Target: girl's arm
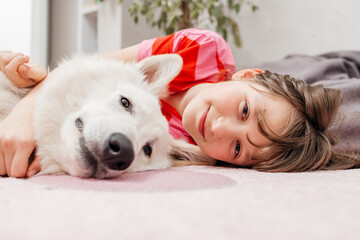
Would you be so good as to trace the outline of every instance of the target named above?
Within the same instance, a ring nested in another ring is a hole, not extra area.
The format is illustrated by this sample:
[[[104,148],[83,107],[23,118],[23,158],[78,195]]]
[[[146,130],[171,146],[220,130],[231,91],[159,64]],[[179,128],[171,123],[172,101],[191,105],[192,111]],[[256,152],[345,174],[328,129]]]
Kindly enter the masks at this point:
[[[104,56],[104,57],[113,59],[122,60],[126,62],[133,62],[133,61],[137,62],[138,60],[138,56],[139,44],[138,44],[120,50],[118,51],[102,55]]]
[[[28,160],[35,148],[34,133],[32,124],[33,110],[39,86],[34,89],[24,99],[19,102],[7,117],[0,124],[0,175],[7,175],[13,177],[24,177],[28,166]],[[18,87],[29,87],[41,81],[46,77],[47,73],[45,69],[39,65],[28,63],[29,59],[30,58],[20,53],[15,53],[8,51],[2,51],[0,54],[0,70]]]
[[[42,84],[39,84],[24,98],[20,101],[6,118],[0,123],[0,175],[4,175],[6,174],[11,177],[24,177],[28,167],[28,160],[35,147],[33,120],[32,122],[35,104],[39,90]]]

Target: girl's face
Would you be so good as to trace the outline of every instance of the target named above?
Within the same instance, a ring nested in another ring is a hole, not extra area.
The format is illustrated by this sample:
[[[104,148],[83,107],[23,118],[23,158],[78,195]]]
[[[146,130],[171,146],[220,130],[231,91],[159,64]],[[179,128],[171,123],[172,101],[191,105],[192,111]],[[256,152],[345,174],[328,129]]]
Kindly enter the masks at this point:
[[[213,158],[241,166],[252,166],[262,161],[252,159],[258,148],[251,143],[262,146],[271,142],[258,131],[258,113],[263,110],[264,118],[268,126],[274,133],[279,134],[283,131],[292,110],[292,106],[287,102],[279,97],[263,93],[252,88],[249,81],[235,80],[230,81],[204,85],[201,91],[193,98],[189,102],[184,110],[182,118],[183,125],[186,131],[192,136],[194,140],[204,153]],[[260,90],[268,92],[266,88],[260,85],[252,83],[254,87]]]

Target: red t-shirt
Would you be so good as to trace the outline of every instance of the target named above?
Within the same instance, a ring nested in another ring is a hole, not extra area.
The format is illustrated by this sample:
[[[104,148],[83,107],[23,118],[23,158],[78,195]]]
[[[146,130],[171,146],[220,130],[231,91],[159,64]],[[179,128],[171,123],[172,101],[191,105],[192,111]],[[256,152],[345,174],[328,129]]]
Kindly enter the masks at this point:
[[[154,55],[173,53],[179,54],[183,60],[183,66],[181,71],[177,77],[169,83],[169,88],[170,94],[174,94],[188,89],[195,85],[202,83],[214,83],[223,81],[231,77],[236,71],[235,64],[230,48],[222,37],[216,33],[208,30],[190,29],[185,29],[170,35],[143,41],[140,45],[138,55],[139,61],[147,57]],[[180,114],[169,104],[161,99],[162,107],[162,112],[169,122],[170,133],[177,139],[182,138],[191,143],[195,144],[193,140],[183,127]]]

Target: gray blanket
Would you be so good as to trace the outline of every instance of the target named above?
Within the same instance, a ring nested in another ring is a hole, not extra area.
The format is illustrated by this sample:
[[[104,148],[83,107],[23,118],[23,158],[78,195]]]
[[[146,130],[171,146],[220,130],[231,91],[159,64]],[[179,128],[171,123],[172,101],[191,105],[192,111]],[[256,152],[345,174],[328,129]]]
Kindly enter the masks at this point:
[[[288,74],[296,78],[301,79],[310,84],[322,84],[326,87],[334,88],[342,90],[343,100],[338,114],[336,120],[330,129],[337,132],[339,137],[336,149],[343,150],[354,151],[360,154],[360,51],[343,51],[341,52],[334,52],[316,56],[296,55],[291,55],[279,61],[265,63],[257,67],[282,74]]]

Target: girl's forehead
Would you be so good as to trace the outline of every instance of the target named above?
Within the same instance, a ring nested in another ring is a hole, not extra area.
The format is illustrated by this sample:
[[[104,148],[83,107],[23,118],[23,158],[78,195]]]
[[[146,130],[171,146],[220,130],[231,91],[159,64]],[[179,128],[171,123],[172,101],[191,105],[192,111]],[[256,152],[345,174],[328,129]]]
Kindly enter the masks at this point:
[[[295,108],[287,100],[282,97],[272,93],[264,86],[250,80],[246,81],[249,86],[249,92],[248,99],[250,102],[250,112],[253,111],[256,113],[256,121],[259,113],[263,114],[263,119],[265,122],[264,126],[269,128],[270,132],[277,134],[281,134],[284,129],[285,129],[291,114]]]
[[[263,112],[266,123],[270,129],[272,131],[277,134],[281,134],[281,133],[286,127],[289,118],[294,109],[292,105],[289,102],[282,98],[278,96],[271,94],[264,94],[263,97]]]

